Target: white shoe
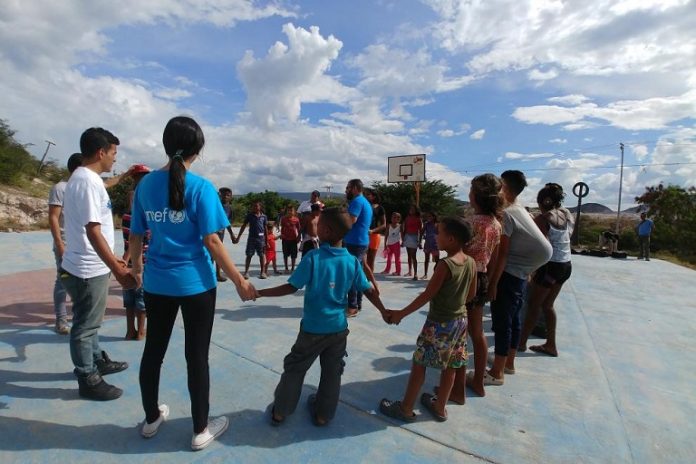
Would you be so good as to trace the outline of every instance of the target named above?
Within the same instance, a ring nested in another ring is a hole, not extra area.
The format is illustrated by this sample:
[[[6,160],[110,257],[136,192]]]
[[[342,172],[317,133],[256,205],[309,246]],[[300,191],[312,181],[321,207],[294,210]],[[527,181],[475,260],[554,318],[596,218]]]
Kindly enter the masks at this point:
[[[504,384],[504,380],[493,377],[487,370],[484,374],[484,386],[494,385],[495,386],[500,386]]]
[[[141,429],[141,435],[145,438],[151,438],[157,433],[160,426],[167,419],[169,415],[169,407],[165,404],[159,405],[160,416],[152,423],[148,423],[145,420]]]
[[[210,420],[207,427],[202,433],[192,435],[191,448],[195,451],[203,449],[209,445],[212,441],[223,433],[228,427],[228,419],[224,416],[220,416],[220,417]]]

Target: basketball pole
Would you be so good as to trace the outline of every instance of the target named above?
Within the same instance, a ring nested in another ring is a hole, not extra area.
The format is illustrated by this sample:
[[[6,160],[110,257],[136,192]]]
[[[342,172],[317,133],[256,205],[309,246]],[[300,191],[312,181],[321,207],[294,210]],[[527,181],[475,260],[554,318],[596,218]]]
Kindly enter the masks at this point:
[[[415,198],[416,206],[419,207],[420,199],[420,190],[421,182],[417,182],[414,182],[415,194]]]

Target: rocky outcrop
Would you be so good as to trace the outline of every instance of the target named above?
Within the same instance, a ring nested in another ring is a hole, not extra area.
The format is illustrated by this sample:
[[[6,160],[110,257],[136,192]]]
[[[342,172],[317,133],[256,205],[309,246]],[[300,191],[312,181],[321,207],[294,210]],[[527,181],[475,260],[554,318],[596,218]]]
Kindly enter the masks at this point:
[[[16,230],[29,230],[41,228],[46,228],[48,223],[48,202],[47,198],[40,198],[32,197],[21,191],[7,187],[3,187],[0,191],[0,230],[9,231]]]

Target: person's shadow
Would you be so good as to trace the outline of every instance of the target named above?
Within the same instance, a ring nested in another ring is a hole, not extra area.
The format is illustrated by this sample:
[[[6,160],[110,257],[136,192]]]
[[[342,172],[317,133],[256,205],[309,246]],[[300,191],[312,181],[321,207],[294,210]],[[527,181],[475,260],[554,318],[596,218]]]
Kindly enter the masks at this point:
[[[276,319],[287,318],[298,319],[302,317],[303,310],[301,304],[296,307],[285,307],[274,305],[269,305],[256,304],[252,305],[247,305],[234,310],[222,308],[215,309],[220,316],[224,320],[236,322],[247,321],[251,319]]]

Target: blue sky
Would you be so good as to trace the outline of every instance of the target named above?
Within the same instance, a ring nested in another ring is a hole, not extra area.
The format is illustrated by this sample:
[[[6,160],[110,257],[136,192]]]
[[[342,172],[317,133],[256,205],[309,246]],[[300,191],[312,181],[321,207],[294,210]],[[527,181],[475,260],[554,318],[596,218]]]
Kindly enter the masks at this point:
[[[220,186],[228,185],[237,193],[262,190],[307,191],[328,185],[341,192],[348,178],[360,177],[367,183],[386,180],[387,157],[413,153],[428,154],[428,177],[456,185],[459,196],[466,199],[471,176],[519,168],[527,173],[530,185],[522,199],[529,205],[544,182],[556,181],[569,191],[577,180],[590,184],[589,199],[615,208],[618,198],[620,141],[626,145],[623,205],[630,206],[646,186],[662,182],[688,186],[696,183],[696,0],[632,0],[569,2],[532,0],[270,1],[221,0],[81,1],[10,1],[0,11],[1,117],[18,131],[17,137],[40,157],[47,139],[56,142],[49,155],[62,164],[77,147],[79,134],[94,124],[110,129],[121,139],[117,170],[142,161],[156,168],[165,162],[160,136],[168,118],[181,114],[191,115],[202,123],[207,141],[201,160],[192,168]]]

